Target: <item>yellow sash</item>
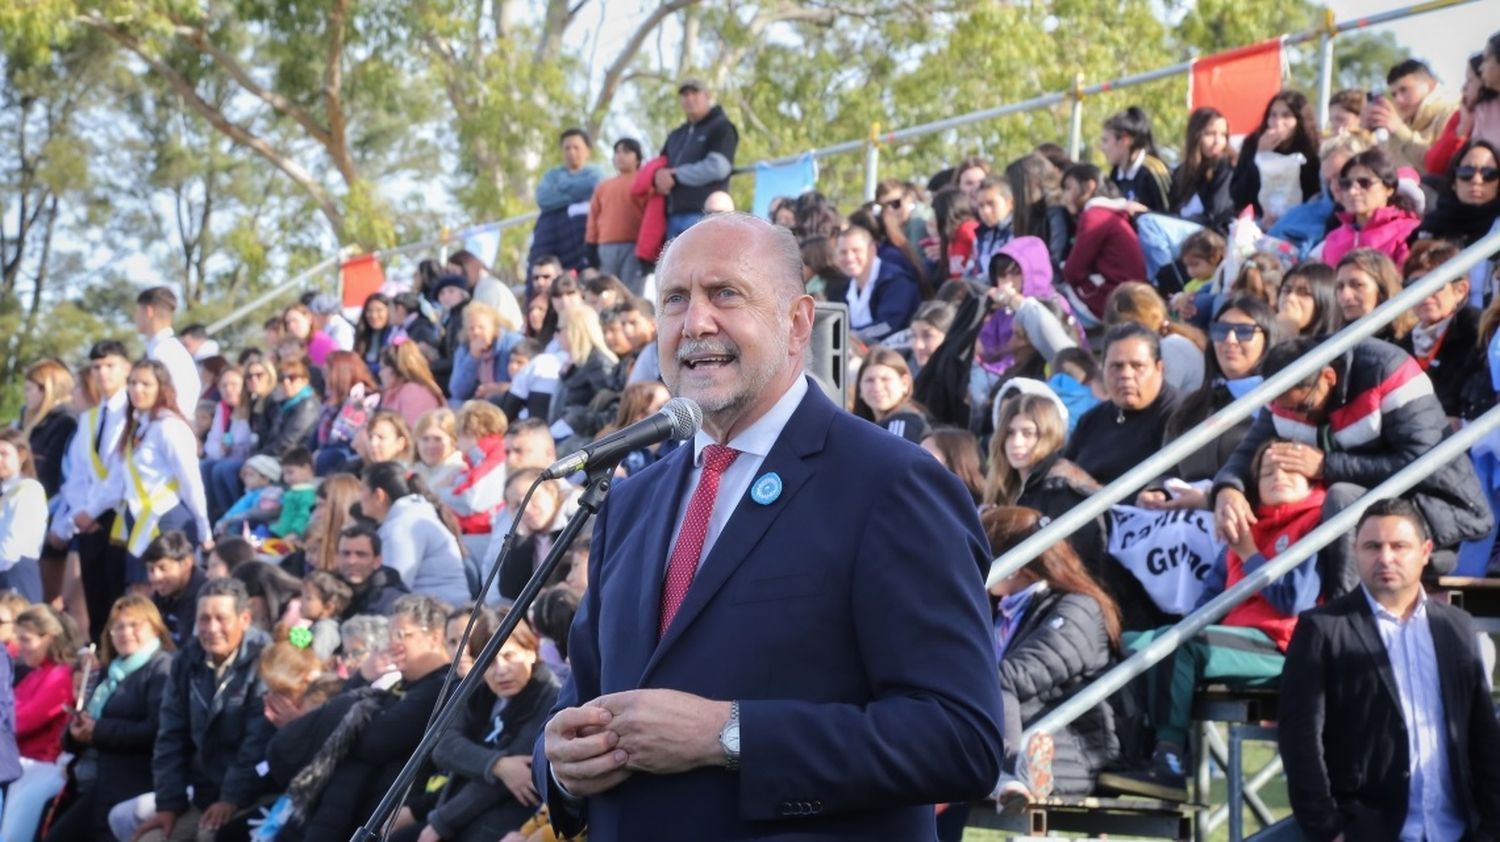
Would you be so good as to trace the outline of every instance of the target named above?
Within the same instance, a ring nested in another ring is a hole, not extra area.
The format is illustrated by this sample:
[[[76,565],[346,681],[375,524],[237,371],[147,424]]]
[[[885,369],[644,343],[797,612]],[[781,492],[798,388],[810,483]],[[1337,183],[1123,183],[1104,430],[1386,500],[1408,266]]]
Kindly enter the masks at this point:
[[[147,489],[133,461],[133,444],[127,443],[124,455],[124,461],[136,492],[134,504],[130,507],[134,522],[126,542],[127,550],[134,556],[142,556],[146,548],[159,533],[158,525],[161,515],[169,511],[179,503],[179,484],[177,480],[170,481],[152,490]],[[123,517],[117,520],[117,526],[123,527]]]
[[[97,406],[90,411],[89,436],[89,451],[94,471],[99,480],[106,479],[107,469],[106,465],[95,447],[94,443],[99,441],[99,426],[101,422],[101,408]]]
[[[107,476],[107,467],[101,455],[95,447],[95,443],[99,441],[101,418],[101,406],[96,406],[89,412],[89,431],[88,448],[92,466],[98,480],[103,481]],[[109,539],[111,544],[120,545],[126,543],[126,538],[124,518],[120,516],[115,518],[110,532]]]

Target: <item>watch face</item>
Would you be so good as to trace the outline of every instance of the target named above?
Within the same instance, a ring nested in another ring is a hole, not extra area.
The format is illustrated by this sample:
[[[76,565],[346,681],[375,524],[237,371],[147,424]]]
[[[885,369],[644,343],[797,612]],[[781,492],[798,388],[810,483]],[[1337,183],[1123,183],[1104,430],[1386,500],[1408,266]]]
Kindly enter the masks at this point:
[[[720,737],[720,742],[723,749],[730,754],[738,754],[740,750],[740,732],[738,723],[734,722],[727,725]]]

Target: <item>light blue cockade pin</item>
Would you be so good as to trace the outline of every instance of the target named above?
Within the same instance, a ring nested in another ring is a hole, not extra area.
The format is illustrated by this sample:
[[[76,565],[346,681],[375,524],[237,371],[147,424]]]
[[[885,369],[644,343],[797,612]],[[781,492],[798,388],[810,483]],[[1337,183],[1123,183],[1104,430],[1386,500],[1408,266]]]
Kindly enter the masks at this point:
[[[782,479],[774,471],[760,476],[751,487],[751,498],[760,505],[769,505],[779,498],[783,487]]]

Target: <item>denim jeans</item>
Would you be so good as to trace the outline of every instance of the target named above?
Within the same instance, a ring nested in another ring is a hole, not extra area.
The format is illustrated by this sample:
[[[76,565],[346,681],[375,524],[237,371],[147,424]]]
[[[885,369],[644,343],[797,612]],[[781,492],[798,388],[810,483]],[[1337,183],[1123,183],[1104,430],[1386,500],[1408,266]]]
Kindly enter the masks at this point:
[[[0,819],[0,840],[29,840],[34,837],[48,802],[61,790],[64,783],[64,771],[58,763],[22,757],[20,761],[22,769],[22,776],[8,785],[5,795],[3,815]]]
[[[704,218],[705,214],[701,212],[685,212],[668,215],[667,240],[672,240],[679,236],[689,228]]]
[[[1136,228],[1145,260],[1148,282],[1153,284],[1158,272],[1178,258],[1182,243],[1190,236],[1204,228],[1200,224],[1164,214],[1146,213],[1136,218]]]

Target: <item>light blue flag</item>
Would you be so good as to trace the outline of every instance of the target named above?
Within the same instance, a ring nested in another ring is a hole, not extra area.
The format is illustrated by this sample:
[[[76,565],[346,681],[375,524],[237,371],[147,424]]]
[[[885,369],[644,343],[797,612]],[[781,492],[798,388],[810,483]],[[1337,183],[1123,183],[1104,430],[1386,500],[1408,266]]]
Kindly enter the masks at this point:
[[[501,233],[498,227],[486,230],[478,230],[465,233],[463,244],[464,248],[477,256],[487,265],[493,266],[497,258],[500,245]]]
[[[778,197],[796,197],[815,188],[817,177],[817,165],[812,155],[808,153],[789,163],[774,165],[760,162],[755,165],[755,185],[752,209],[753,215],[764,218],[769,214],[771,202]]]

